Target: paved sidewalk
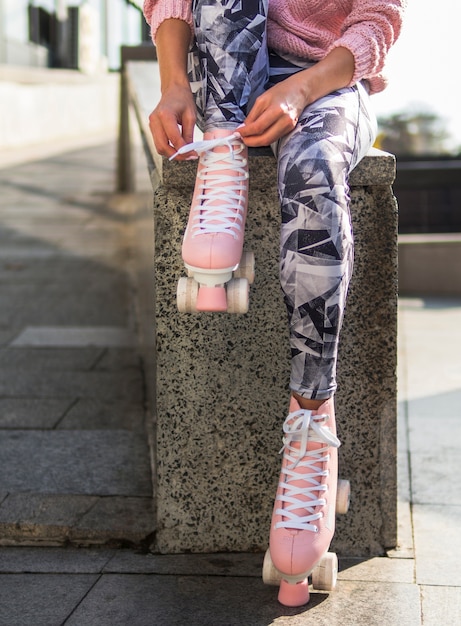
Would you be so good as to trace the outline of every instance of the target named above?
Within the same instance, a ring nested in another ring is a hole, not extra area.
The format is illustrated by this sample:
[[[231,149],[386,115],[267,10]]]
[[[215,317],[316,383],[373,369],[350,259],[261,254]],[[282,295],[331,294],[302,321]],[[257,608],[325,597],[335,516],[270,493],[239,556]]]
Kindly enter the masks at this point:
[[[365,560],[341,559],[338,588],[333,594],[314,593],[309,606],[290,610],[277,604],[276,589],[263,586],[260,576],[262,555],[242,554],[159,556],[148,553],[152,528],[151,478],[144,424],[143,372],[135,344],[136,317],[133,305],[131,276],[133,200],[112,195],[116,148],[112,142],[0,170],[0,301],[0,543],[0,626],[270,626],[358,626],[454,626],[461,623],[461,521],[461,456],[458,451],[461,434],[461,302],[411,299],[400,301],[399,349],[400,547],[387,556]],[[76,548],[71,543],[92,546]]]
[[[152,532],[152,491],[149,458],[144,427],[143,373],[136,345],[130,264],[130,230],[131,210],[126,201],[113,195],[115,155],[113,142],[62,154],[0,170],[1,223],[0,248],[0,461],[0,534],[2,542],[64,545],[70,541],[86,544],[144,545]]]

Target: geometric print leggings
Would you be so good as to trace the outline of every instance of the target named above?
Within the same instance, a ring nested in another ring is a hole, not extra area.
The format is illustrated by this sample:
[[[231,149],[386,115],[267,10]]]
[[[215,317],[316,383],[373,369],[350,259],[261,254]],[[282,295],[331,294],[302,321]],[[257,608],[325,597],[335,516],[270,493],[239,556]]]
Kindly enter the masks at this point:
[[[336,389],[336,368],[339,337],[353,265],[353,237],[349,205],[348,175],[373,144],[376,133],[376,120],[369,106],[369,97],[365,84],[359,83],[354,86],[338,90],[308,106],[300,116],[296,128],[272,146],[278,163],[278,190],[281,209],[280,280],[288,315],[291,351],[291,368],[290,389],[306,399],[325,399],[331,397]],[[219,2],[208,0],[195,0],[193,4],[195,42],[189,57],[189,78],[198,109],[198,124],[203,131],[212,128],[233,128],[243,122],[257,96],[270,86],[311,65],[312,61],[302,59],[268,50],[266,40],[267,0],[223,0]]]

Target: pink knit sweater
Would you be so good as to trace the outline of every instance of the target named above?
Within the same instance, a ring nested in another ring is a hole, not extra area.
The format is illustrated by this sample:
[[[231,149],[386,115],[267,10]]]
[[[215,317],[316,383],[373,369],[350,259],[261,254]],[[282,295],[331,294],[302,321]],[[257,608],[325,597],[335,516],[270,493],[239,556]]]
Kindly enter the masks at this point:
[[[362,79],[368,79],[371,94],[381,91],[386,87],[386,81],[382,73],[388,51],[396,40],[400,32],[403,13],[408,0],[269,0],[269,5],[267,29],[269,47],[281,53],[290,53],[302,58],[320,60],[335,47],[345,47],[353,54],[355,61],[355,70],[351,85]],[[144,0],[144,15],[151,28],[152,38],[155,42],[156,30],[165,19],[172,18],[182,19],[188,23],[193,31],[191,10],[192,4],[191,0]]]

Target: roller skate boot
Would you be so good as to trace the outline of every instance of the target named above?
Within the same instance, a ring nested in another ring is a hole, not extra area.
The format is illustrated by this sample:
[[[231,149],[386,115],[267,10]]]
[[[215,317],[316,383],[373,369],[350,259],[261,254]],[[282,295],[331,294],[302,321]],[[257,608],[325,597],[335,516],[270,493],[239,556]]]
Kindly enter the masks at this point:
[[[199,156],[197,176],[189,218],[182,245],[182,257],[189,276],[180,279],[177,292],[178,309],[182,312],[209,311],[225,311],[233,313],[244,313],[248,311],[249,297],[249,285],[254,279],[254,261],[251,253],[243,253],[244,232],[248,201],[248,170],[247,149],[237,132],[225,128],[204,133],[204,140],[183,146],[181,153],[195,151]]]
[[[311,576],[313,587],[320,590],[332,590],[336,584],[337,566],[337,555],[328,551],[334,533],[336,513],[347,513],[350,487],[348,481],[337,481],[337,450],[340,445],[336,432],[333,399],[327,400],[315,411],[301,409],[293,397],[290,404],[290,412],[284,424],[283,453],[281,473],[272,516],[269,548],[266,554],[263,567],[263,580],[268,584],[280,584],[278,599],[281,604],[288,606],[301,606],[309,601],[309,576]]]

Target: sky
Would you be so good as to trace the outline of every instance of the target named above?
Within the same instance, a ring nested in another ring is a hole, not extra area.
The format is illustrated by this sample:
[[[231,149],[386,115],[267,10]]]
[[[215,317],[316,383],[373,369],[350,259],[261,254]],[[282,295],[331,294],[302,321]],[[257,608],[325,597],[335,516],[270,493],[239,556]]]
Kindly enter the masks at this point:
[[[373,96],[372,100],[377,116],[387,116],[392,114],[415,109],[435,113],[445,121],[445,126],[451,137],[448,147],[455,149],[461,145],[461,108],[460,104],[461,96],[461,0],[409,0],[401,36],[390,52],[386,73],[389,80],[389,85],[384,92]]]

